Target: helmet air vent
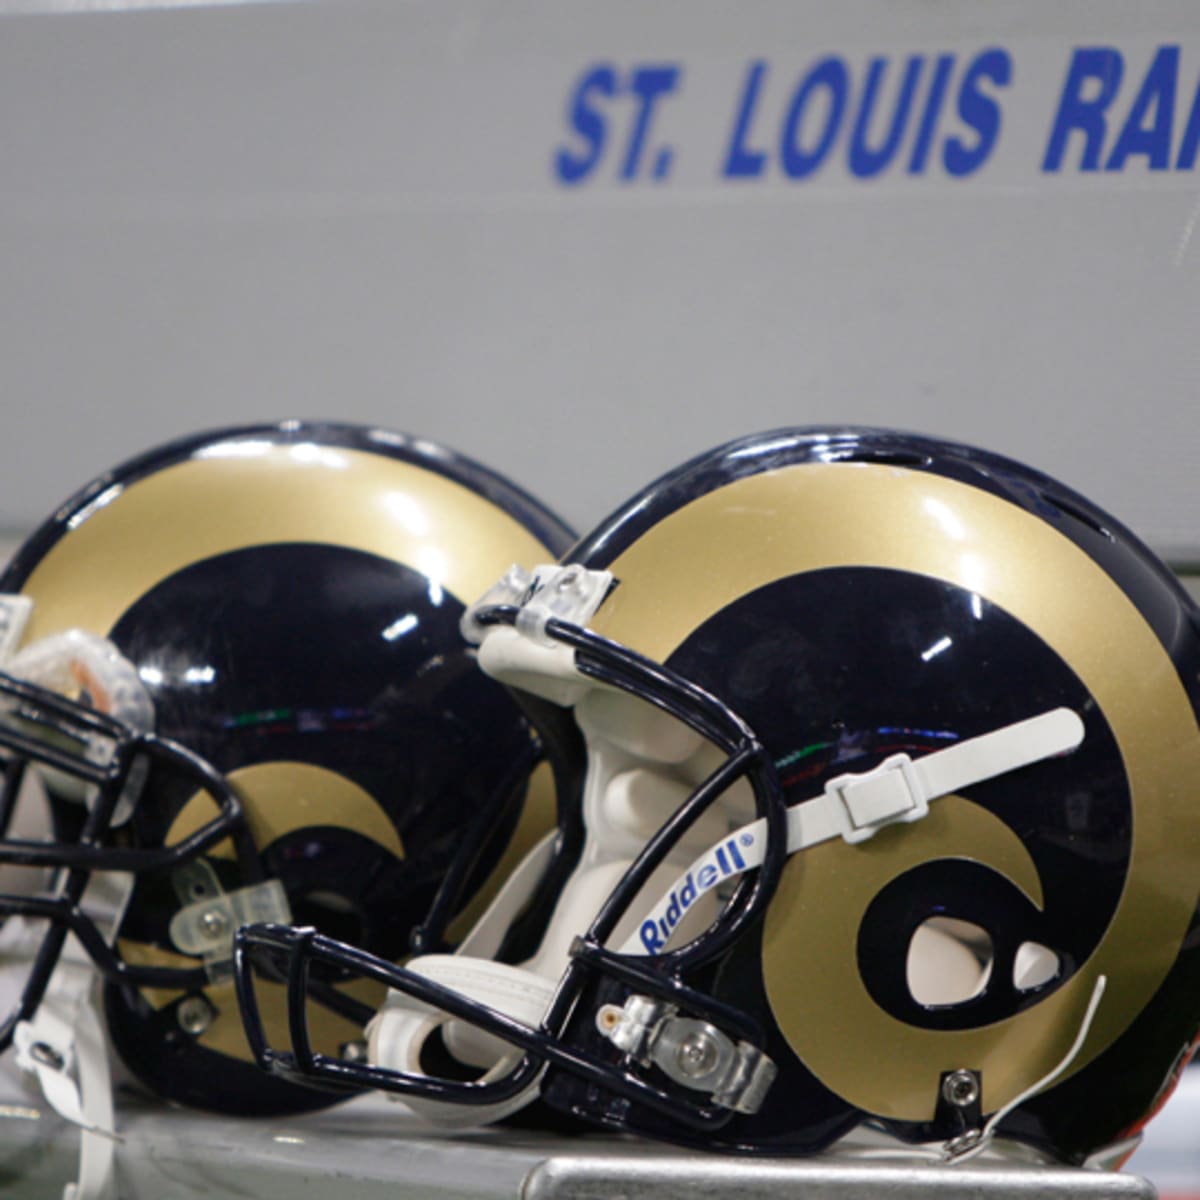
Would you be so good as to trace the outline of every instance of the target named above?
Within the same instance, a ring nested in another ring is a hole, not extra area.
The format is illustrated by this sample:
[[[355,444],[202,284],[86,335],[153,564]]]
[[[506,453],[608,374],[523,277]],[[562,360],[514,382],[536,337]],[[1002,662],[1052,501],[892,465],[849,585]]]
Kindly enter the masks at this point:
[[[1083,524],[1109,541],[1115,540],[1112,532],[1097,519],[1096,515],[1058,494],[1043,490],[1040,494],[1042,499],[1048,504],[1070,517]]]
[[[930,463],[929,456],[907,449],[872,446],[859,446],[835,449],[825,456],[825,461],[861,463],[902,467],[927,467]]]
[[[935,915],[916,928],[910,941],[906,966],[908,987],[913,999],[926,1008],[936,1008],[965,1003],[981,995],[990,977],[994,955],[992,941],[985,930],[971,922]]]

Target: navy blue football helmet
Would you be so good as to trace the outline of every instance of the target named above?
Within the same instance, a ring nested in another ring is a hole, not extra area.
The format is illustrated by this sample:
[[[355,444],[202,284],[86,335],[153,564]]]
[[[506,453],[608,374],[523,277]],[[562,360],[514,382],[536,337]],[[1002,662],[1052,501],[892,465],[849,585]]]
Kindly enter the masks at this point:
[[[315,932],[270,922],[244,929],[235,955],[241,999],[259,1061],[281,1076],[376,1087],[495,1118],[534,1098],[553,1111],[668,1141],[762,1154],[812,1153],[864,1123],[951,1160],[1013,1138],[1064,1162],[1114,1161],[1175,1079],[1200,1026],[1200,729],[1200,615],[1168,569],[1122,525],[1050,477],[991,453],[916,435],[864,429],[805,429],[748,437],[696,458],[636,495],[553,566],[509,574],[467,616],[485,670],[518,693],[558,758],[561,840],[539,869],[554,897],[478,934],[462,956],[419,956],[401,969]],[[257,1020],[255,970],[288,974],[297,990],[335,968],[366,975],[391,989],[372,1026],[365,1063],[314,1048],[297,997],[286,1048],[277,1048]]]
[[[24,921],[35,944],[17,1005],[0,1026],[0,1049],[37,1013],[69,938],[103,975],[108,1037],[126,1066],[156,1094],[191,1105],[258,1114],[312,1108],[339,1099],[259,1072],[245,1041],[230,974],[232,936],[239,922],[257,917],[305,922],[390,960],[447,945],[507,866],[554,823],[551,793],[529,784],[542,752],[538,738],[505,689],[482,674],[458,627],[466,604],[510,562],[561,554],[569,535],[560,520],[501,476],[436,444],[379,429],[328,423],[289,422],[205,432],[148,452],[86,486],[28,539],[0,577],[0,758],[4,779],[0,810],[1,911],[9,934]],[[332,1052],[354,1039],[380,995],[335,975],[321,981],[323,1046]],[[49,809],[49,833],[21,836],[18,799]],[[276,987],[270,1019],[283,1029],[283,989]],[[98,884],[127,877],[115,905]]]

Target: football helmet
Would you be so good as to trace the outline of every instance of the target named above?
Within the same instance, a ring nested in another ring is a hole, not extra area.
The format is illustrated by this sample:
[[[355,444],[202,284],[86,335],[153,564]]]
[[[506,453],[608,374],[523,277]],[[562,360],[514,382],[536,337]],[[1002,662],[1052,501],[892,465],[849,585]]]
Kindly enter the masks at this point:
[[[387,960],[446,945],[492,885],[554,823],[552,790],[529,779],[542,755],[539,741],[506,690],[482,674],[458,627],[465,604],[508,564],[564,551],[569,531],[549,511],[499,475],[438,445],[375,428],[293,421],[208,431],[153,450],[94,481],[61,507],[17,552],[0,579],[0,764],[0,856],[9,886],[0,901],[7,936],[20,924],[34,947],[17,1003],[0,1028],[0,1048],[22,1040],[69,945],[102,973],[106,1032],[121,1061],[146,1087],[171,1100],[227,1112],[265,1114],[314,1108],[340,1098],[273,1078],[256,1069],[244,1038],[229,971],[233,929],[252,916],[301,921],[360,944]],[[332,975],[323,981],[322,1044],[333,1051],[358,1035],[355,1018],[378,1007],[378,997]],[[13,816],[28,804],[49,808],[49,836],[22,836]],[[40,1043],[24,1048],[42,1065],[63,1055]],[[283,988],[276,989],[271,1020],[283,1025]],[[37,887],[15,884],[22,869]]]
[[[952,1160],[1012,1138],[1063,1162],[1112,1161],[1173,1082],[1200,1026],[1200,615],[1168,569],[1126,529],[1081,496],[1037,471],[985,451],[894,431],[851,429],[784,430],[723,445],[651,484],[575,546],[561,565],[511,573],[467,614],[484,669],[519,693],[559,754],[561,844],[573,855],[551,906],[486,932],[487,963],[449,954],[418,957],[400,969],[311,931],[268,923],[243,929],[234,958],[258,1060],[281,1075],[366,1084],[495,1116],[536,1096],[556,1111],[671,1142],[772,1154],[815,1152],[863,1124]],[[322,1053],[307,1040],[303,982],[338,965],[390,986],[362,1065]],[[286,1047],[273,1046],[255,1020],[255,967],[289,972],[296,995]]]

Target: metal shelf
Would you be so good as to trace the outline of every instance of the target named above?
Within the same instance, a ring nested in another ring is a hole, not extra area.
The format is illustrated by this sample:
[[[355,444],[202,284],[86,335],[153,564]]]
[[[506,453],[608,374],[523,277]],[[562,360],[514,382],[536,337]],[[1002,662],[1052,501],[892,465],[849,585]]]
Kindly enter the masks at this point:
[[[866,1157],[867,1148],[798,1161],[744,1159],[670,1150],[641,1141],[598,1134],[570,1138],[496,1129],[450,1135],[419,1125],[403,1107],[371,1096],[322,1113],[284,1120],[239,1119],[211,1116],[122,1096],[119,1114],[118,1174],[121,1200],[160,1200],[164,1197],[243,1196],[264,1200],[367,1200],[512,1198],[516,1200],[698,1200],[735,1195],[741,1200],[766,1200],[802,1196],[809,1200],[964,1198],[980,1200],[1061,1196],[1065,1200],[1153,1200],[1154,1188],[1139,1177],[984,1158],[950,1168],[893,1157]],[[10,1200],[60,1200],[63,1184],[75,1177],[79,1135],[11,1074],[0,1077],[0,1188]]]

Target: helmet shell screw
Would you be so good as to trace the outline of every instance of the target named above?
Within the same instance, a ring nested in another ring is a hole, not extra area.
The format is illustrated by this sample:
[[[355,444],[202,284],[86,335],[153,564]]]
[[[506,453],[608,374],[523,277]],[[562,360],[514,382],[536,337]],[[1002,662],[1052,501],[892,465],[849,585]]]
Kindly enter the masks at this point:
[[[183,1031],[193,1037],[199,1037],[209,1028],[216,1014],[210,1003],[202,995],[189,995],[179,1005],[177,1011],[177,1022]]]
[[[679,1044],[676,1054],[677,1061],[680,1071],[689,1078],[699,1078],[705,1076],[715,1068],[720,1056],[719,1048],[713,1039],[703,1032],[694,1032],[687,1035]]]
[[[200,924],[205,934],[214,938],[220,937],[228,932],[230,923],[225,913],[219,909],[210,909],[200,917]]]
[[[944,1078],[941,1089],[943,1097],[947,1103],[958,1108],[967,1108],[973,1105],[979,1100],[980,1092],[978,1080],[974,1073],[964,1068],[952,1072]]]

